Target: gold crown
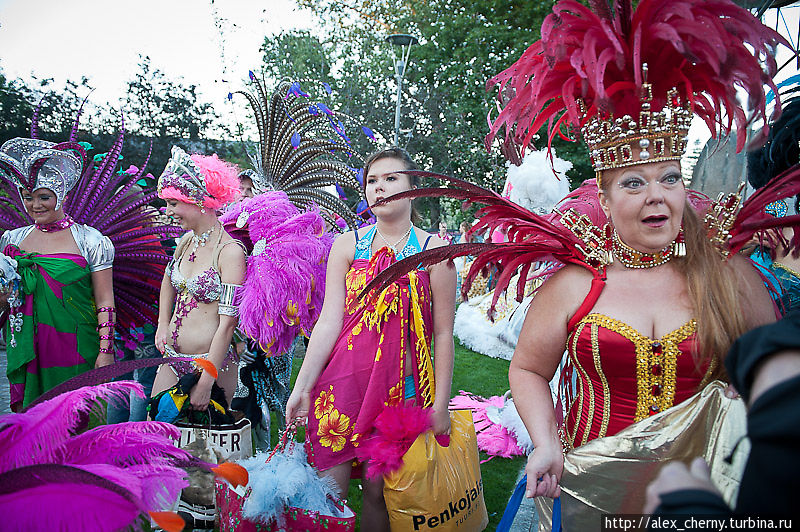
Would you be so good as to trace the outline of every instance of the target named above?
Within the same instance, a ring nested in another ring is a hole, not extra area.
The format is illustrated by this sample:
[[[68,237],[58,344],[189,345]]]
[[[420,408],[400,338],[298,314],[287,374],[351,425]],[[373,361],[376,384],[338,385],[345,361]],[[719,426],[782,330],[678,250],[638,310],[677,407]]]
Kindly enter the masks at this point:
[[[643,82],[640,95],[641,106],[638,121],[627,115],[617,118],[604,119],[595,115],[582,127],[581,133],[588,146],[593,167],[598,174],[598,186],[600,172],[610,169],[624,167],[647,162],[671,160],[679,160],[686,148],[686,139],[692,119],[692,112],[688,104],[683,103],[677,90],[673,88],[668,91],[666,104],[661,111],[651,111],[651,104],[653,97],[652,86],[647,81],[648,64],[642,64]],[[581,110],[585,113],[585,106],[581,101]]]

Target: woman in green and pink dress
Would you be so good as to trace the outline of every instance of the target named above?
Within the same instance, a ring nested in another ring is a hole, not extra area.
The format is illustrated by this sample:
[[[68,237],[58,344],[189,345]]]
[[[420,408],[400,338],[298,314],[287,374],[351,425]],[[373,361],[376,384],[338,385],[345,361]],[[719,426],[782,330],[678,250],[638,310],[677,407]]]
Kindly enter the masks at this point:
[[[71,378],[93,368],[114,363],[113,332],[115,315],[111,268],[114,258],[114,248],[110,240],[92,227],[74,222],[63,210],[64,197],[80,178],[83,164],[80,147],[73,143],[56,144],[42,140],[17,138],[5,142],[0,149],[0,175],[16,184],[24,207],[34,224],[7,231],[0,238],[0,252],[16,261],[20,282],[20,290],[0,298],[0,307],[7,316],[4,334],[7,345],[8,369],[12,410],[19,411],[46,391]]]

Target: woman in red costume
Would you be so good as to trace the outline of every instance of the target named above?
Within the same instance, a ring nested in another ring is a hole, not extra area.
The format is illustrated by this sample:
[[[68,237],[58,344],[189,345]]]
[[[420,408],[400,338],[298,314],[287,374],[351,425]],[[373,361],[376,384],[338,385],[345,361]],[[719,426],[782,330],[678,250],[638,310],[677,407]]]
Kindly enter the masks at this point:
[[[775,319],[775,310],[753,265],[731,251],[724,239],[738,207],[738,197],[699,211],[689,200],[679,168],[693,111],[703,118],[715,134],[736,122],[742,149],[747,121],[735,98],[735,85],[747,88],[756,117],[764,118],[764,84],[771,84],[771,72],[762,71],[760,59],[775,68],[768,49],[783,40],[731,1],[644,0],[633,11],[629,2],[616,2],[614,14],[604,2],[596,2],[597,13],[569,0],[559,2],[543,24],[541,41],[530,47],[516,64],[492,81],[517,90],[492,127],[492,135],[505,125],[508,140],[524,144],[553,111],[565,110],[550,131],[555,134],[563,121],[575,127],[586,143],[597,175],[599,203],[608,221],[601,238],[605,256],[594,265],[584,256],[572,261],[545,282],[530,307],[508,374],[513,396],[535,446],[527,464],[528,496],[559,497],[565,460],[575,466],[568,480],[569,494],[562,509],[565,525],[580,526],[581,503],[597,511],[640,513],[639,475],[654,473],[625,466],[625,458],[643,458],[658,462],[673,452],[684,452],[678,443],[676,412],[703,418],[699,410],[668,410],[695,395],[716,379],[727,380],[720,358],[743,332]],[[575,385],[566,405],[566,417],[560,427],[548,387],[566,345]],[[693,452],[707,454],[717,442],[713,434],[696,431]],[[614,470],[632,480],[622,488],[598,485],[601,478]],[[640,421],[617,440],[606,440],[571,457],[570,452],[596,439],[612,436]],[[613,464],[606,453],[627,444],[636,447]],[[710,424],[723,416],[721,409],[704,411]],[[561,222],[574,229],[569,215]],[[605,489],[620,493],[598,496]]]
[[[468,253],[478,256],[462,289],[487,265],[499,265],[498,296],[519,267],[525,277],[535,260],[551,260],[564,266],[544,283],[530,306],[508,373],[514,400],[536,447],[527,464],[527,496],[558,497],[565,530],[599,530],[601,513],[641,513],[646,483],[653,478],[661,461],[702,455],[714,462],[744,429],[733,420],[743,418],[743,406],[723,396],[725,375],[720,359],[739,335],[754,327],[775,320],[775,310],[753,265],[735,254],[756,231],[771,224],[763,206],[800,188],[797,176],[785,175],[741,204],[736,194],[712,203],[683,187],[680,164],[693,112],[705,120],[714,135],[736,126],[742,149],[748,122],[736,98],[736,85],[747,90],[754,119],[765,119],[764,85],[771,85],[775,64],[769,52],[784,39],[728,0],[641,0],[634,12],[630,1],[590,1],[594,11],[572,0],[561,0],[542,24],[542,39],[532,45],[515,64],[489,82],[500,86],[501,112],[493,124],[486,146],[504,129],[506,157],[516,161],[540,128],[548,123],[549,136],[579,133],[589,149],[598,184],[595,198],[578,192],[554,214],[543,218],[509,203],[495,194],[462,181],[446,178],[458,187],[447,192],[417,191],[412,195],[439,194],[485,203],[477,230],[507,229],[510,241],[502,244],[461,244],[414,259],[425,262]],[[548,384],[567,349],[569,360],[562,381],[566,413],[554,408]],[[731,497],[737,486],[737,471],[720,465],[720,474],[728,474],[727,493]],[[543,529],[549,522],[548,504],[538,504]],[[379,284],[410,265],[400,264],[375,282]]]
[[[370,459],[359,452],[359,444],[372,434],[376,417],[387,408],[411,403],[432,410],[432,423],[435,434],[449,433],[449,403],[454,353],[453,332],[455,269],[446,263],[412,269],[378,293],[359,299],[364,286],[383,270],[400,259],[448,244],[412,225],[412,201],[399,201],[371,207],[377,221],[375,225],[342,234],[334,243],[328,260],[325,297],[320,317],[312,333],[305,358],[287,405],[286,420],[308,417],[307,439],[310,444],[309,459],[321,473],[334,479],[342,497],[346,495],[354,459]],[[412,178],[403,172],[416,167],[407,153],[400,148],[390,148],[369,157],[364,166],[364,190],[367,202],[371,205],[391,195],[414,188]],[[383,498],[383,481],[364,478],[362,528],[366,530],[389,530],[388,516]],[[433,358],[432,339],[436,350]]]

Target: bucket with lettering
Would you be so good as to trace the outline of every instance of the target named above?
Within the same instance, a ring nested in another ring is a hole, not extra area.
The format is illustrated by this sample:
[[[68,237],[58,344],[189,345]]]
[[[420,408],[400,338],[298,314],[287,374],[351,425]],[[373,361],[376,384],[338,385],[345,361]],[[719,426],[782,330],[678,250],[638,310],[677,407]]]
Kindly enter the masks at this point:
[[[438,444],[432,431],[421,434],[403,457],[403,466],[397,471],[384,477],[384,496],[393,532],[405,531],[447,532],[484,530],[488,524],[488,516],[484,499],[476,436],[471,412],[467,410],[456,410],[450,412],[451,422],[450,445],[445,447]]]
[[[178,421],[176,425],[180,431],[180,439],[176,444],[196,457],[208,463],[217,463],[246,459],[253,455],[250,421],[242,417],[233,423],[225,425],[204,425]],[[183,490],[176,511],[194,530],[212,530],[215,526],[216,510],[214,480],[214,475],[204,469],[187,467],[190,485]],[[234,418],[240,417],[236,413],[231,412]]]

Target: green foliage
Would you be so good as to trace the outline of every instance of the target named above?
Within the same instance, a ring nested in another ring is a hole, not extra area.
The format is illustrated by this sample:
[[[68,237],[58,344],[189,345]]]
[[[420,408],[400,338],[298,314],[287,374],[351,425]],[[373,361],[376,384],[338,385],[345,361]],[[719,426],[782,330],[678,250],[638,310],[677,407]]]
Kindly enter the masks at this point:
[[[265,41],[263,48],[266,73],[273,77],[306,76],[329,82],[335,91],[329,100],[338,108],[381,134],[378,144],[389,144],[393,138],[396,91],[392,59],[392,46],[383,40],[390,33],[411,33],[419,38],[420,44],[413,47],[403,86],[400,144],[410,151],[422,168],[463,178],[498,191],[502,188],[506,175],[506,165],[496,146],[488,153],[483,141],[488,132],[487,115],[496,116],[495,90],[487,92],[486,81],[511,65],[538,36],[541,22],[555,2],[521,2],[510,0],[475,2],[464,0],[299,0],[300,5],[313,11],[323,23],[324,41],[306,32],[286,32]],[[471,216],[474,209],[464,214],[455,202],[426,198],[418,203],[424,226],[435,227],[443,217],[451,228]],[[575,167],[568,175],[575,184],[593,176],[584,145],[556,139],[554,145],[559,156],[573,161]],[[356,134],[354,148],[362,154],[377,148]],[[546,145],[546,135],[542,132],[538,147]],[[326,71],[315,65],[334,65]]]
[[[30,89],[19,80],[9,80],[0,69],[0,140],[4,140],[27,135],[29,130],[29,121],[33,111],[33,107],[30,102]]]
[[[193,85],[185,86],[178,81],[171,80],[160,70],[151,66],[150,57],[140,57],[139,70],[128,84],[128,89],[125,103],[126,117],[132,128],[139,134],[159,139],[165,137],[199,140],[201,131],[205,131],[213,125],[216,117],[210,104],[197,102],[197,87]]]
[[[96,105],[90,99],[85,103],[77,139],[87,141],[101,151],[111,146],[119,132],[124,116],[125,140],[123,151],[126,165],[142,165],[150,152],[148,169],[154,176],[158,176],[168,160],[172,144],[177,144],[191,152],[216,153],[222,158],[241,165],[248,164],[243,148],[239,143],[209,138],[213,136],[230,137],[229,133],[210,104],[201,101],[196,85],[185,85],[180,78],[174,79],[152,65],[149,57],[142,57],[139,66],[139,70],[128,83],[128,90],[121,109],[113,109]],[[84,77],[78,82],[69,80],[62,86],[56,86],[52,78],[33,78],[29,84],[19,79],[8,80],[0,70],[0,143],[15,136],[29,136],[30,123],[35,107],[40,106],[38,123],[41,138],[58,142],[67,138],[85,98],[92,92],[91,81]]]
[[[328,78],[331,67],[329,53],[321,42],[307,31],[301,30],[297,31],[281,33],[273,39],[265,39],[260,50],[263,54],[264,60],[262,67],[267,76],[276,79],[281,79],[287,77],[294,79],[305,79],[324,80]]]

